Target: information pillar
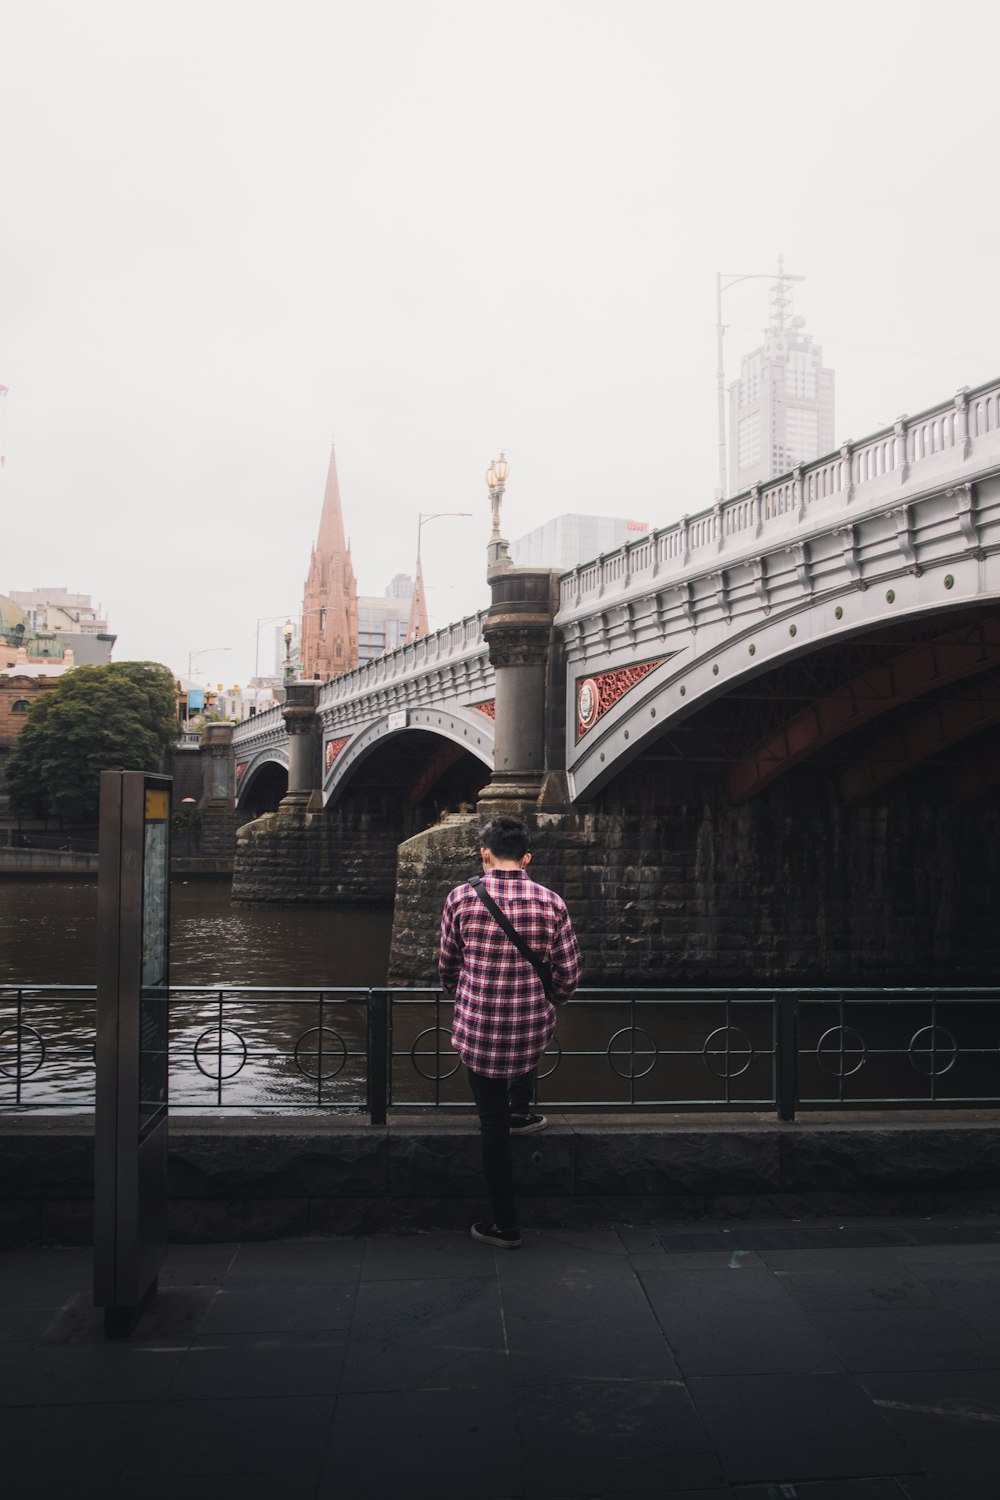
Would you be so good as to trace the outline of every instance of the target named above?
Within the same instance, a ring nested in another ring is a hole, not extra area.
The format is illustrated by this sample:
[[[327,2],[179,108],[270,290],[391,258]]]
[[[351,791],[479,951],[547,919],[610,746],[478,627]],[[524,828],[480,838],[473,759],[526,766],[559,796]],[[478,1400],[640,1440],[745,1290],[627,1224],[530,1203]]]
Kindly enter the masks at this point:
[[[105,1309],[105,1334],[127,1337],[156,1290],[158,1273],[166,1249],[167,1219],[170,778],[141,772],[104,771],[101,776],[98,906],[97,1073],[95,1124],[95,1229],[94,1304]]]

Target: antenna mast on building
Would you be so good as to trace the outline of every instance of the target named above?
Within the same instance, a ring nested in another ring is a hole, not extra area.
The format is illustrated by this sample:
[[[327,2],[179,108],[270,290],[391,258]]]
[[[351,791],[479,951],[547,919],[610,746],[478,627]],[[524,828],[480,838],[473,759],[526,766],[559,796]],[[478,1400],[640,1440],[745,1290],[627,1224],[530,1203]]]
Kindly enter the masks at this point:
[[[788,288],[791,280],[801,280],[801,277],[789,277],[785,275],[783,254],[778,255],[778,280],[771,287],[771,330],[779,335],[785,331],[785,326],[792,301],[792,295]]]

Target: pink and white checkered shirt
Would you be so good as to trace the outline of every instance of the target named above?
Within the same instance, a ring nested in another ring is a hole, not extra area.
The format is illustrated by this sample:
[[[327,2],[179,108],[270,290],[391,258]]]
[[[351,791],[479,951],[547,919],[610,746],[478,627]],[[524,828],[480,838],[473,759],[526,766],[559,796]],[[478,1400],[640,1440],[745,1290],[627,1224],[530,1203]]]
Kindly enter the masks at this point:
[[[468,882],[454,888],[446,899],[441,924],[439,974],[444,989],[455,994],[451,1043],[469,1068],[490,1078],[516,1078],[535,1067],[556,1028],[556,1013],[533,966],[517,951]],[[530,880],[523,870],[488,870],[484,876],[484,887],[535,953],[552,965],[552,995],[560,1003],[569,999],[579,983],[581,964],[579,949],[564,902],[555,892]]]

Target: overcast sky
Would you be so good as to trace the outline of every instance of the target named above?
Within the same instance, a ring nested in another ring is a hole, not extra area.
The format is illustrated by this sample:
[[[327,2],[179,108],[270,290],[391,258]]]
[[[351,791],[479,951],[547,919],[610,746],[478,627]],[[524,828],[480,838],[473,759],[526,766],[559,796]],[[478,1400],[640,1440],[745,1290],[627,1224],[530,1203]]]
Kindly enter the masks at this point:
[[[173,0],[0,0],[0,380],[10,391],[0,403],[0,592],[60,584],[104,603],[121,659],[156,659],[214,681],[247,682],[261,616],[263,667],[275,619],[299,608],[333,437],[360,591],[381,594],[393,573],[413,570],[419,512],[474,511],[425,525],[423,549],[432,627],[484,606],[488,504],[483,471],[502,446],[511,462],[503,529],[512,538],[562,511],[619,514],[661,525],[712,503],[716,481],[715,271],[770,271],[783,251],[787,270],[807,277],[794,302],[836,373],[837,440],[864,434],[1000,374],[998,12],[995,0],[974,0],[953,10],[922,0],[682,4],[666,0],[306,0]],[[750,281],[726,294],[728,378],[767,322],[768,283]]]

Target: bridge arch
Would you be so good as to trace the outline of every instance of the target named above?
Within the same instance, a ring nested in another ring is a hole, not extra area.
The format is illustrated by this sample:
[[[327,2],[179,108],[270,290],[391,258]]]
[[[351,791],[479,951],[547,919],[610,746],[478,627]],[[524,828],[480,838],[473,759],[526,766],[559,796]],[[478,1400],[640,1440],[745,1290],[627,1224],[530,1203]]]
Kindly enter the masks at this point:
[[[238,810],[251,812],[256,816],[275,810],[288,788],[288,756],[286,751],[273,745],[258,750],[246,759],[237,761],[236,806]]]
[[[415,776],[408,789],[410,800],[422,787],[428,795],[437,782],[466,754],[488,772],[493,768],[494,730],[492,719],[475,709],[453,708],[408,709],[386,714],[352,733],[325,731],[323,748],[323,805],[337,803],[368,760],[395,744],[412,746],[417,752],[412,760],[419,761],[422,748],[424,764],[415,766]],[[451,747],[450,757],[444,750],[445,746]],[[420,740],[426,740],[426,748],[420,747]]]
[[[677,728],[705,708],[777,668],[806,659],[839,642],[848,643],[895,626],[940,624],[942,633],[966,612],[1000,604],[1000,559],[992,559],[988,577],[984,560],[969,559],[936,568],[920,576],[907,575],[868,589],[842,589],[822,598],[805,600],[790,609],[717,622],[688,632],[683,644],[641,678],[592,729],[568,747],[574,800],[589,802],[633,761],[673,728]]]

